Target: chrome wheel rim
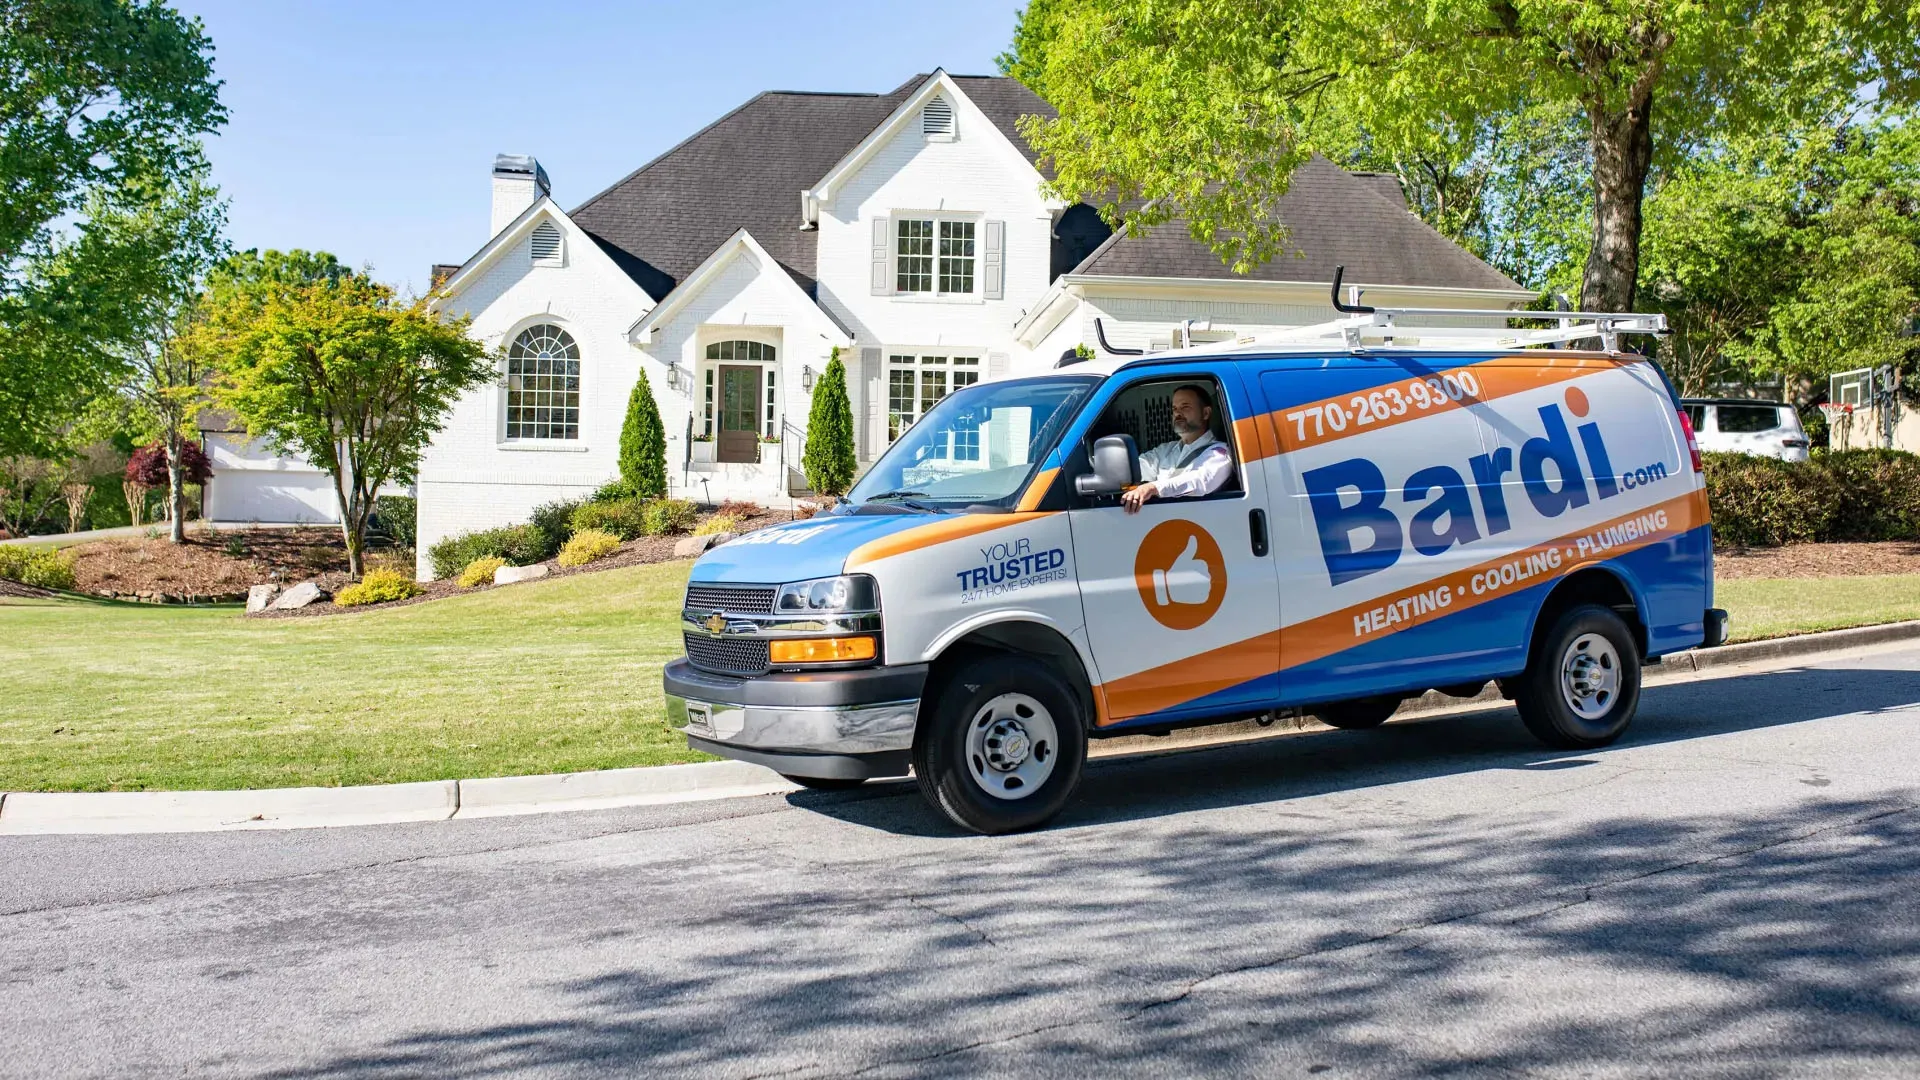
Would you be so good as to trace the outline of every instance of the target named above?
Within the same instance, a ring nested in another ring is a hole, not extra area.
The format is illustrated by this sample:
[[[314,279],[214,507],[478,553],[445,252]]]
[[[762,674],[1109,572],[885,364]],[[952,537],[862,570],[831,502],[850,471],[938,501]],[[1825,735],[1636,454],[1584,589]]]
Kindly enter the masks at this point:
[[[1604,719],[1617,703],[1622,679],[1619,654],[1609,640],[1597,633],[1579,634],[1568,646],[1561,663],[1563,697],[1571,710],[1582,719],[1592,721]]]
[[[1011,801],[1025,798],[1041,788],[1053,772],[1058,756],[1059,738],[1056,724],[1046,707],[1029,695],[1009,692],[990,699],[976,713],[968,725],[966,752],[968,772],[983,792],[997,799]]]

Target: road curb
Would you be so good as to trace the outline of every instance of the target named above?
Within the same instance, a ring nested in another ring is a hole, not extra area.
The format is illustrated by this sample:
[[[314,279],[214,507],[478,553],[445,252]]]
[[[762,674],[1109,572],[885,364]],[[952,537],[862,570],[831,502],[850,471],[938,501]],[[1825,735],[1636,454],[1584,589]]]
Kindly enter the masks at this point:
[[[768,769],[742,762],[721,761],[574,773],[346,787],[172,792],[49,793],[0,792],[0,836],[57,833],[122,833],[305,828],[441,820],[710,800],[792,792],[799,788]],[[1719,668],[1920,639],[1920,620],[1810,634],[1672,653],[1647,672],[1650,683],[1664,682]],[[1095,756],[1105,758],[1270,737],[1276,729],[1249,722],[1176,731],[1167,737],[1130,736],[1097,741]],[[1398,716],[1406,717],[1502,700],[1492,682],[1472,697],[1455,697],[1431,691],[1404,704]],[[1319,726],[1309,721],[1292,723],[1285,731]]]

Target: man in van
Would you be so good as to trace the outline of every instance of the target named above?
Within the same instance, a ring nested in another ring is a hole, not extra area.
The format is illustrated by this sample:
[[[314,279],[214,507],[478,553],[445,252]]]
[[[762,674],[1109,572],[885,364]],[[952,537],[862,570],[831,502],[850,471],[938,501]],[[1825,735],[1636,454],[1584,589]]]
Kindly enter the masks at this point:
[[[1140,469],[1143,482],[1123,493],[1120,500],[1127,513],[1136,513],[1149,499],[1189,497],[1210,494],[1220,489],[1233,474],[1234,463],[1231,448],[1213,436],[1211,426],[1213,411],[1210,393],[1200,385],[1188,384],[1175,389],[1171,401],[1171,423],[1178,437],[1140,455]]]

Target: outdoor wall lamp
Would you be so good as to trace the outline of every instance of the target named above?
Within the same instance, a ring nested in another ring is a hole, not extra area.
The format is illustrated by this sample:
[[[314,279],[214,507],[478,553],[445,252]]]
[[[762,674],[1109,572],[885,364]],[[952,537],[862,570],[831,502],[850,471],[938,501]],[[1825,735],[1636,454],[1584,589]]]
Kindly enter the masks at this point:
[[[801,384],[804,391],[810,392],[813,387],[815,379],[815,374],[810,365],[803,365],[803,369],[801,377]]]
[[[683,372],[676,362],[669,362],[667,376],[669,388],[675,391],[680,391],[684,389],[683,382]]]

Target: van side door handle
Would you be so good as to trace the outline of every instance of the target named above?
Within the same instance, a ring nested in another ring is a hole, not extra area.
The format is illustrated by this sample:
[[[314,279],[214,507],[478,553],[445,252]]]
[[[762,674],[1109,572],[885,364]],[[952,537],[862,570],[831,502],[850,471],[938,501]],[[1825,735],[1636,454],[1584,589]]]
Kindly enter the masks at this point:
[[[1263,557],[1268,554],[1269,546],[1266,517],[1262,509],[1255,508],[1249,511],[1249,523],[1252,554],[1256,557]]]

